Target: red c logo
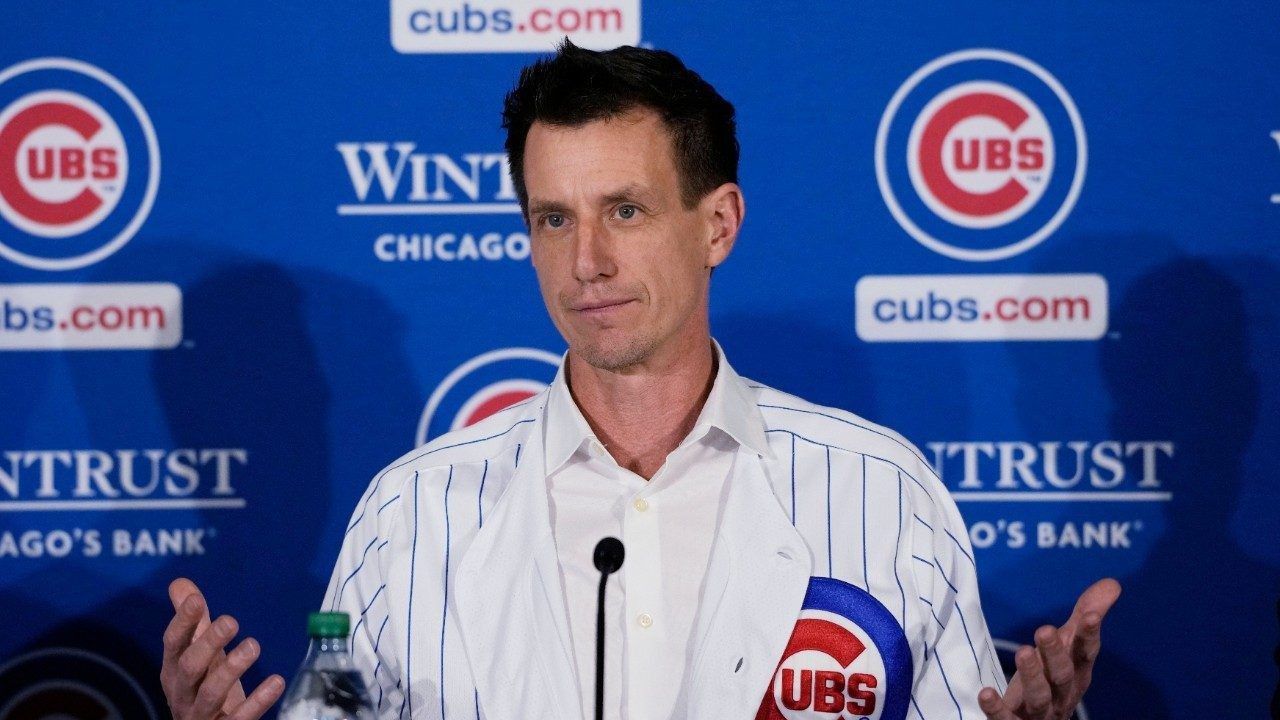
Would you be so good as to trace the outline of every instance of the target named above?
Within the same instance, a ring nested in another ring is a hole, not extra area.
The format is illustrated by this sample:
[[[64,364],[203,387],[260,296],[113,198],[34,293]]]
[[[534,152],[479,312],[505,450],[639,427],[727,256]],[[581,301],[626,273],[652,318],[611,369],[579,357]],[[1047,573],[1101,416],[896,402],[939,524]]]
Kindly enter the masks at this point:
[[[820,653],[834,660],[842,670],[847,670],[868,648],[854,633],[833,622],[824,619],[806,618],[798,620],[771,685],[757,714],[756,720],[789,720],[799,713],[833,716],[840,718],[855,718],[870,715],[876,709],[876,696],[872,689],[880,685],[875,675],[859,672],[848,676],[843,672],[830,669],[786,667],[795,655],[809,651]]]
[[[1029,118],[1028,114],[1019,106],[1007,98],[991,93],[976,93],[957,98],[944,105],[927,123],[922,134],[920,146],[920,160],[922,176],[929,190],[941,201],[954,210],[967,215],[988,216],[1010,209],[1025,198],[1029,192],[1016,180],[1011,178],[995,191],[981,194],[968,192],[957,185],[950,179],[943,164],[944,142],[949,132],[960,122],[970,117],[984,115],[992,117],[999,121],[1013,133]]]
[[[65,225],[85,218],[100,208],[104,201],[88,186],[69,200],[60,202],[48,202],[31,194],[19,178],[18,163],[19,148],[30,134],[43,127],[57,125],[69,128],[88,142],[102,130],[102,124],[85,109],[67,103],[50,101],[35,104],[17,113],[0,131],[0,195],[14,210],[34,222],[46,225]],[[56,160],[52,148],[46,151],[44,170],[51,174],[56,161],[62,161],[64,171],[69,163],[75,169],[79,178],[88,179],[91,173],[87,166],[88,162],[99,162],[114,174],[115,168],[115,148],[102,148],[92,153],[97,160],[91,160],[88,153],[78,149],[73,153],[61,152]],[[39,157],[33,148],[31,168],[37,166]]]

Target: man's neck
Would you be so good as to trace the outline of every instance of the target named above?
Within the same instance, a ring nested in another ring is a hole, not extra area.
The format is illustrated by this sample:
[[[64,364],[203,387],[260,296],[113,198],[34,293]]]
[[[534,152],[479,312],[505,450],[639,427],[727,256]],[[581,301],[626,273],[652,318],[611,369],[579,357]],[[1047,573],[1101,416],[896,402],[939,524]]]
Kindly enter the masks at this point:
[[[691,431],[710,392],[715,377],[717,361],[709,337],[694,346],[669,358],[650,362],[641,372],[618,373],[595,368],[578,358],[570,350],[567,369],[571,394],[596,436],[619,465],[647,479],[652,478],[668,456]]]

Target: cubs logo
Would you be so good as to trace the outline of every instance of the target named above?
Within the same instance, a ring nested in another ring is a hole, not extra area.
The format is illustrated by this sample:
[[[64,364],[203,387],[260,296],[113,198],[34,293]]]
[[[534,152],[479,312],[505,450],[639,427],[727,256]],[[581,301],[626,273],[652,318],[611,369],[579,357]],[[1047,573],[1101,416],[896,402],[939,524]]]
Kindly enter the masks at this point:
[[[17,657],[0,667],[0,720],[157,720],[156,711],[138,681],[116,663],[100,655],[76,648],[46,648]]]
[[[901,720],[907,714],[913,676],[911,652],[904,632],[888,609],[864,590],[833,578],[815,577],[811,579],[795,628],[755,720]]]
[[[0,257],[40,270],[64,270],[85,267],[112,254],[130,240],[148,216],[159,184],[160,160],[155,131],[143,106],[123,83],[101,69],[79,61],[60,58],[30,60],[0,71]]]
[[[449,373],[431,394],[420,420],[415,441],[419,446],[444,433],[472,425],[510,406],[529,398],[545,389],[554,377],[560,363],[560,356],[544,350],[529,348],[504,348],[484,353],[467,361]]]
[[[1020,56],[997,50],[967,50],[940,57],[915,72],[895,93],[881,119],[874,152],[880,193],[894,218],[919,243],[946,256],[965,261],[987,261],[1007,258],[1032,248],[1053,233],[1069,215],[1082,189],[1087,159],[1086,138],[1079,113],[1064,87],[1042,67]]]

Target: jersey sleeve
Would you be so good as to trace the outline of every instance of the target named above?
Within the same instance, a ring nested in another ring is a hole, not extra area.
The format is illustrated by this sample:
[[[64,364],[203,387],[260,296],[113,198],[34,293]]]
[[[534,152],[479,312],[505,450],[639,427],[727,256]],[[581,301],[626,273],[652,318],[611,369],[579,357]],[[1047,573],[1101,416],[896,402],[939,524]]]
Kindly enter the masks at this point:
[[[347,612],[351,623],[349,647],[354,664],[364,679],[380,719],[397,717],[402,705],[400,663],[391,640],[395,630],[388,594],[385,552],[399,523],[400,510],[399,493],[390,476],[380,476],[374,480],[355,508],[348,524],[322,606],[323,611]]]
[[[975,558],[966,527],[956,505],[940,482],[926,470],[925,474],[931,490],[929,502],[915,509],[917,516],[912,535],[913,571],[921,617],[925,618],[924,661],[915,674],[911,713],[907,716],[928,720],[937,718],[986,719],[976,700],[982,687],[994,687],[1002,693],[1006,690],[1006,681],[998,661],[979,598]]]

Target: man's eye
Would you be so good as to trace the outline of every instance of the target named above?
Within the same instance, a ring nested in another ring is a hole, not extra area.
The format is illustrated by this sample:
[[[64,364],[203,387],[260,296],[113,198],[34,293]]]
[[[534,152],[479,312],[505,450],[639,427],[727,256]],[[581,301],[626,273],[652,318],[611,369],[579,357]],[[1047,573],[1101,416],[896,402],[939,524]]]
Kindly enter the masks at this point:
[[[631,219],[637,214],[637,207],[630,205],[624,205],[618,208],[618,215],[623,219]]]
[[[546,215],[544,220],[548,227],[555,228],[559,228],[563,226],[565,220],[563,215],[556,213]]]

